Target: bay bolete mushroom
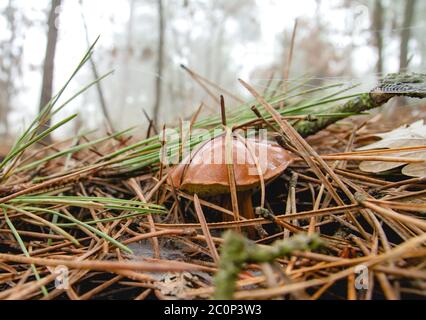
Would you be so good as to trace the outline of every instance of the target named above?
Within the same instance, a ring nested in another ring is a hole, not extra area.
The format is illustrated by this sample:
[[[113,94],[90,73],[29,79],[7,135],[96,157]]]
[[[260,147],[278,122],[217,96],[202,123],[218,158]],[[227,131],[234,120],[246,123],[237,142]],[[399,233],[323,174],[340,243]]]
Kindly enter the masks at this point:
[[[252,191],[261,184],[261,180],[267,181],[279,176],[288,166],[292,161],[292,154],[275,143],[260,139],[236,137],[232,135],[232,148],[233,166],[238,202],[238,208],[241,215],[248,219],[254,218],[254,212],[252,204]],[[226,139],[224,134],[202,144],[171,171],[170,177],[172,185],[181,190],[192,194],[196,193],[202,196],[228,195],[227,209],[229,209],[230,187],[227,164],[225,160]]]

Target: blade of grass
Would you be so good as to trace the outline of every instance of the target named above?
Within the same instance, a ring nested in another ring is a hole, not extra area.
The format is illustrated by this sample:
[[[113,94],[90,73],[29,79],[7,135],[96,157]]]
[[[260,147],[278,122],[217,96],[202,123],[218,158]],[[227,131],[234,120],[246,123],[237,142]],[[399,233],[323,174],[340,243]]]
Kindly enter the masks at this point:
[[[18,207],[12,206],[5,204],[1,204],[3,205],[0,205],[3,209],[3,210],[7,209],[22,213],[27,216],[41,223],[55,231],[57,233],[63,236],[77,246],[80,246],[80,243],[75,238],[65,231],[56,225],[32,213],[24,210]]]
[[[118,248],[128,253],[133,254],[133,251],[129,248],[105,233],[95,228],[90,225],[80,221],[76,218],[59,213],[59,212],[48,209],[28,206],[24,207],[23,208],[23,209],[33,211],[37,211],[59,216],[59,217],[70,221],[91,231],[95,234],[109,242]]]
[[[61,156],[71,154],[82,150],[103,142],[107,140],[115,138],[120,136],[132,130],[132,128],[114,134],[110,136],[108,136],[91,141],[68,149],[63,150],[39,160],[35,161],[24,166],[20,167],[15,170],[16,173],[31,169],[41,164],[54,159],[61,157]]]
[[[24,254],[27,258],[31,258],[28,251],[18,232],[9,218],[7,214],[7,210],[3,207],[2,209],[5,217],[6,222],[8,226],[11,230],[20,247]],[[31,264],[31,268],[34,274],[35,278],[40,282],[41,278],[34,264]],[[48,296],[48,292],[45,286],[41,286],[41,290],[44,296]]]
[[[24,151],[30,146],[41,140],[55,130],[60,127],[64,125],[75,118],[78,114],[73,114],[46,130],[29,141],[25,143],[19,147],[5,158],[0,165],[0,170],[2,170],[7,163],[14,158]],[[4,177],[6,177],[10,171],[9,169],[4,175]]]

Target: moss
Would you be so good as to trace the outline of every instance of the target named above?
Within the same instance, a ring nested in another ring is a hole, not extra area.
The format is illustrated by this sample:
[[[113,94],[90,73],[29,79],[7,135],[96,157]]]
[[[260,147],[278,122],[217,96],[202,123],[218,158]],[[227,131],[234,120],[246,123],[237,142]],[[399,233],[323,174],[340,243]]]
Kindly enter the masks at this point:
[[[392,98],[396,96],[403,96],[415,98],[426,98],[426,74],[415,73],[401,74],[394,73],[388,75],[381,80],[376,88],[375,88],[369,93],[361,94],[360,96],[341,105],[327,108],[327,113],[353,113],[357,114],[381,106],[387,102]],[[319,118],[314,121],[307,120],[298,122],[295,126],[295,129],[303,136],[309,136],[346,117],[344,116],[338,116],[334,117],[329,117]]]
[[[239,234],[229,230],[224,236],[224,244],[222,250],[219,270],[214,279],[215,288],[214,299],[221,300],[228,300],[232,299],[236,286],[236,282],[239,273],[246,263],[259,263],[272,262],[277,258],[289,255],[294,251],[311,250],[317,248],[321,245],[321,241],[318,235],[313,235],[309,236],[305,234],[299,234],[289,239],[276,241],[272,246],[262,246],[258,245]]]

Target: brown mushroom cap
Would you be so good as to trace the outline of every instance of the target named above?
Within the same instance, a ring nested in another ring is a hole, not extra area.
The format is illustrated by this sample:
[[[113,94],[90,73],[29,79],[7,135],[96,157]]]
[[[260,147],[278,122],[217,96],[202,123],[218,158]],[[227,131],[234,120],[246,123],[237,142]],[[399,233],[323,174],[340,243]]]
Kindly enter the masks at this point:
[[[196,193],[204,195],[216,195],[225,193],[229,193],[228,171],[225,159],[225,136],[222,135],[207,142],[193,152],[171,171],[170,177],[174,187],[190,193]],[[277,144],[265,140],[249,139],[240,140],[233,136],[232,144],[234,169],[237,191],[242,191],[254,188],[260,184],[259,168],[261,168],[262,174],[265,181],[269,180],[281,174],[292,161],[292,157],[290,153]],[[254,161],[253,152],[257,160]],[[259,166],[255,165],[257,161]]]

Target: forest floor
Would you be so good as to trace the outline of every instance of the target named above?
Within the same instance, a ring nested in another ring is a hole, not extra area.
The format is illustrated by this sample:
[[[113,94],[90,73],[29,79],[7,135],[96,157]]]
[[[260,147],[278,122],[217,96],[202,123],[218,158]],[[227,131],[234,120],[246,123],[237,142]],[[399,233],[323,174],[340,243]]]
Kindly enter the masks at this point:
[[[271,216],[223,222],[223,214],[234,214],[207,199],[199,199],[167,184],[168,167],[158,171],[142,170],[136,175],[115,171],[111,173],[103,164],[114,165],[108,156],[138,141],[118,137],[44,161],[25,170],[35,160],[45,159],[51,151],[60,152],[61,145],[35,149],[23,157],[13,176],[0,186],[0,206],[3,210],[0,220],[0,299],[211,299],[220,280],[213,280],[223,265],[224,240],[221,233],[229,229],[246,231],[254,227],[258,233],[252,238],[260,250],[271,248],[275,240],[291,241],[293,234],[317,234],[321,241],[320,247],[311,251],[296,250],[265,262],[250,260],[239,266],[243,270],[237,275],[233,297],[239,299],[391,299],[424,298],[426,293],[425,229],[426,196],[425,179],[402,176],[399,169],[383,174],[368,174],[358,169],[359,162],[370,157],[389,153],[355,152],[356,148],[377,140],[374,135],[426,117],[426,106],[417,108],[414,113],[404,112],[386,119],[380,114],[347,118],[306,139],[328,168],[312,153],[316,163],[327,176],[322,180],[311,165],[297,160],[278,178],[266,185],[266,207]],[[252,193],[254,206],[259,206],[261,195],[260,190]],[[361,266],[369,272],[361,284],[358,278],[362,273]],[[335,196],[326,185],[326,180],[335,191]],[[83,136],[79,144],[88,143]]]

